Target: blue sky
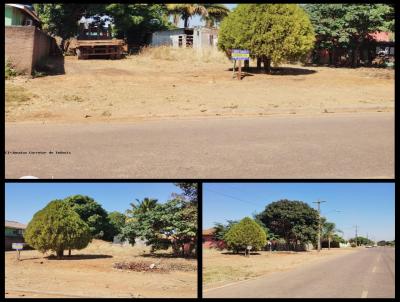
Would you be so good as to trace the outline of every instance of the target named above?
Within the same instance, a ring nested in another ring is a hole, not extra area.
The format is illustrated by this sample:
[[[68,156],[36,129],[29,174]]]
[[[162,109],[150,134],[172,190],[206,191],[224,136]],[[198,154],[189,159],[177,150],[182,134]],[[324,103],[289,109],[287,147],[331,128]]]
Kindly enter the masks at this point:
[[[303,201],[315,208],[317,199],[328,201],[321,204],[321,214],[326,216],[328,220],[336,223],[337,228],[343,231],[346,239],[354,237],[355,231],[354,225],[358,225],[360,236],[367,236],[371,239],[380,240],[394,240],[395,234],[395,193],[394,184],[390,183],[297,183],[204,183],[203,187],[203,229],[214,226],[214,222],[226,222],[226,220],[234,220],[249,216],[256,212],[261,212],[267,204],[280,199],[298,200]]]
[[[146,197],[158,199],[161,202],[165,202],[171,197],[171,193],[182,193],[180,189],[171,183],[6,183],[5,190],[5,219],[17,221],[23,223],[28,223],[34,214],[45,206],[51,200],[64,198],[68,196],[78,194],[87,195],[93,198],[103,206],[103,208],[109,212],[114,211],[118,211],[123,212],[129,208],[129,203],[138,199],[142,199]]]

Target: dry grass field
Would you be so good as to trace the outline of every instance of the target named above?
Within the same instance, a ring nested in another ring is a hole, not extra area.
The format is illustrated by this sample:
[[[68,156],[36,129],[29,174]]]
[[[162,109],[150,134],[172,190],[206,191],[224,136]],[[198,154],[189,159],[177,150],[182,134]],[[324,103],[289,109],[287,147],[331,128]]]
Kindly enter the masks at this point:
[[[332,250],[323,249],[319,254],[317,251],[303,252],[272,252],[260,251],[246,258],[243,254],[237,255],[232,254],[225,251],[220,251],[213,249],[203,249],[203,286],[205,289],[219,286],[228,283],[252,278],[278,271],[284,271],[292,269],[311,262],[322,261],[341,255],[348,253],[352,253],[357,250],[346,247],[341,249],[330,249]]]
[[[149,257],[149,249],[145,247],[123,247],[95,239],[88,247],[82,250],[73,252],[70,258],[66,257],[61,261],[33,250],[21,252],[21,261],[16,260],[16,252],[5,252],[5,297],[45,298],[50,297],[66,298],[79,297],[96,297],[100,298],[109,297],[120,297],[131,298],[140,297],[147,298],[162,297],[171,298],[176,297],[181,298],[186,297],[194,299],[197,295],[197,259],[170,258],[166,253],[160,253],[156,256]],[[156,268],[142,271],[119,270],[113,267],[116,262],[132,262],[149,268],[152,263]]]
[[[237,116],[266,116],[276,114],[296,114],[300,115],[357,112],[381,112],[394,110],[394,71],[374,68],[360,68],[356,69],[320,67],[306,67],[299,65],[283,65],[271,75],[257,73],[253,69],[240,81],[232,78],[232,64],[222,53],[214,51],[198,51],[191,49],[174,49],[162,47],[144,49],[141,54],[129,56],[121,60],[79,60],[75,57],[65,57],[65,74],[44,76],[31,79],[19,76],[6,81],[6,122],[60,122],[133,121],[149,119]]]

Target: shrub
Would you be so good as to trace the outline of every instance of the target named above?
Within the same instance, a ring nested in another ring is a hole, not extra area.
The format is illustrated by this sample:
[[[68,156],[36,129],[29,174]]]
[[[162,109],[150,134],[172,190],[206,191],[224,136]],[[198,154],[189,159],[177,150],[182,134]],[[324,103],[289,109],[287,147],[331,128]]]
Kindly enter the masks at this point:
[[[71,209],[66,203],[60,200],[55,200],[51,202],[44,208],[36,213],[28,225],[25,232],[24,238],[28,244],[41,252],[54,251],[57,255],[59,257],[63,256],[64,249],[82,249],[86,247],[91,240],[89,226],[80,218],[78,214]]]
[[[355,248],[356,246],[356,244],[355,243],[351,243],[351,247]]]
[[[246,217],[238,223],[233,225],[225,235],[224,238],[228,246],[228,248],[237,252],[241,250],[246,250],[247,246],[252,246],[252,250],[259,250],[266,245],[266,241],[267,235],[260,225],[250,218]]]
[[[7,61],[5,64],[5,79],[9,79],[18,75],[18,73],[14,68],[14,67],[10,61]]]

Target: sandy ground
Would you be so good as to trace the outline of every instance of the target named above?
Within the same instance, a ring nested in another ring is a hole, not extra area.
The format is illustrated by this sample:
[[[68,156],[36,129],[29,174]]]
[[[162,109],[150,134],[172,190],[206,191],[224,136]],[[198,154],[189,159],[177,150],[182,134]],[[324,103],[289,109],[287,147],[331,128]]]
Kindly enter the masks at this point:
[[[279,271],[286,271],[311,262],[322,261],[341,255],[355,252],[356,249],[346,248],[332,250],[323,249],[319,254],[317,251],[303,252],[271,252],[261,251],[247,258],[243,254],[239,255],[232,254],[225,251],[220,251],[213,249],[203,249],[203,288],[207,289],[216,287],[233,282],[252,278]]]
[[[275,114],[319,114],[351,112],[378,112],[394,110],[394,71],[370,68],[350,69],[346,68],[306,67],[299,65],[283,65],[281,70],[273,75],[250,73],[241,81],[232,78],[232,64],[227,60],[207,63],[195,62],[183,62],[136,55],[120,60],[78,60],[74,57],[65,57],[65,74],[41,77],[30,79],[19,77],[6,81],[6,122],[22,122],[26,121],[49,122],[133,121],[148,119],[235,116],[259,116]],[[15,88],[26,97],[22,100],[16,101],[10,96]]]
[[[62,260],[50,259],[35,251],[21,251],[21,261],[17,261],[15,252],[5,252],[5,297],[66,297],[170,297],[186,297],[193,298],[197,296],[197,261],[193,259],[183,259],[147,257],[143,256],[149,251],[146,247],[122,247],[96,240],[87,248],[80,251],[73,251],[73,256],[71,260]],[[113,263],[122,261],[141,261],[158,264],[180,266],[192,269],[176,270],[168,272],[142,272],[122,271],[113,268]]]

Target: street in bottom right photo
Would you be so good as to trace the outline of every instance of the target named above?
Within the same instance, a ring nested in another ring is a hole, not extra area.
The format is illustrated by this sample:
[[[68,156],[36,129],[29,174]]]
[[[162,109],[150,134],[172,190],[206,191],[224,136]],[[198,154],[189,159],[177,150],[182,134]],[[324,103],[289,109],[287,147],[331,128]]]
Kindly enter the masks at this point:
[[[238,183],[203,183],[202,230],[203,298],[395,298],[395,183],[388,182],[276,183]]]

